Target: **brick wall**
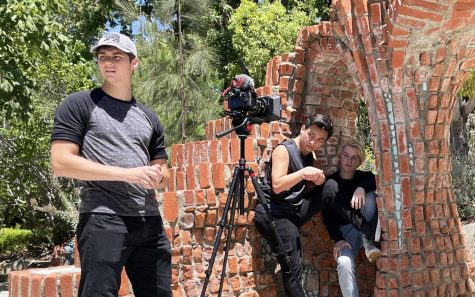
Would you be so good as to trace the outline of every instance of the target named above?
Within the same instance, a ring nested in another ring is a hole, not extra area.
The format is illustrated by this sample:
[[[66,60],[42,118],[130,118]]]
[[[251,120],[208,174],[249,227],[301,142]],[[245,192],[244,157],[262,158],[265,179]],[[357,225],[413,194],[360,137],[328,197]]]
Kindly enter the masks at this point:
[[[308,114],[319,112],[331,115],[337,125],[335,135],[319,153],[320,165],[330,170],[336,163],[335,148],[342,138],[354,135],[354,122],[357,115],[357,96],[364,96],[367,103],[377,166],[380,216],[383,226],[382,256],[375,267],[364,262],[358,266],[362,295],[392,296],[469,296],[475,294],[474,265],[467,251],[451,186],[448,132],[456,93],[475,64],[475,2],[470,0],[398,0],[386,1],[334,0],[333,4],[332,21],[306,28],[300,32],[294,52],[273,58],[268,64],[265,90],[279,93],[287,107],[285,113],[290,123],[301,122]],[[279,287],[275,285],[271,264],[250,221],[253,215],[250,210],[241,222],[237,246],[249,247],[242,261],[247,262],[250,254],[254,265],[251,270],[233,270],[237,273],[227,275],[229,295],[256,290],[260,296],[278,294]],[[338,292],[334,262],[331,257],[331,243],[320,222],[319,216],[302,229],[304,237],[305,287],[312,296],[337,296]],[[225,164],[216,166],[226,169],[224,175],[229,178],[232,165],[225,165],[230,162],[228,147],[232,137],[217,151]],[[258,145],[265,143],[256,127],[252,145],[258,154],[265,150]],[[220,120],[210,124],[209,131],[222,129],[227,123]],[[177,173],[192,171],[182,164],[175,164]],[[282,138],[279,130],[272,130],[274,140]],[[176,276],[182,277],[180,264],[176,264]],[[192,151],[184,147],[182,151],[189,159]],[[198,283],[202,274],[198,273],[190,275]],[[207,231],[192,231],[198,233],[214,234],[213,227]],[[178,286],[183,293],[182,284],[188,281],[179,278]],[[176,247],[177,263],[181,256],[180,248]],[[210,241],[200,246],[209,251]],[[294,131],[300,127],[292,124],[289,129]],[[260,162],[249,158],[250,162]]]
[[[466,248],[461,231],[459,218],[451,186],[448,132],[456,93],[475,64],[475,2],[463,0],[455,1],[429,1],[409,0],[405,1],[334,1],[333,26],[339,37],[337,47],[355,82],[367,101],[377,165],[379,191],[383,196],[378,202],[383,225],[383,257],[378,262],[377,284],[375,290],[378,296],[412,295],[417,296],[457,296],[474,295],[474,267]]]

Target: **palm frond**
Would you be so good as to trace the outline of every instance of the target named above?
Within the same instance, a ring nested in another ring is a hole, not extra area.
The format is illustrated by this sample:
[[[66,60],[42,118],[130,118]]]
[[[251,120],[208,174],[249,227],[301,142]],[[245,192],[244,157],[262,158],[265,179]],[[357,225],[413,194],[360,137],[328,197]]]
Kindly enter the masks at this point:
[[[136,1],[128,0],[114,0],[114,5],[127,22],[131,23],[139,18],[142,14],[142,13],[139,6],[137,5]]]
[[[175,14],[175,7],[176,1],[174,0],[156,0],[155,3],[153,13],[154,16],[158,17],[158,18],[162,24],[169,24],[174,20]]]

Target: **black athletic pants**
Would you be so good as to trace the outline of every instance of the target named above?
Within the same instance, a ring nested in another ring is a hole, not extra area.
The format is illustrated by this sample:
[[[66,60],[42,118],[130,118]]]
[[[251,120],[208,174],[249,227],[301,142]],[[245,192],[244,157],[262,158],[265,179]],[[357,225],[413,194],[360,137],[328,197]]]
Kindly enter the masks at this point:
[[[132,285],[135,296],[140,297],[171,297],[171,246],[164,229],[162,220],[160,216],[128,217],[111,214],[93,213],[81,214],[77,230],[78,250],[80,255],[81,269],[81,275],[78,297],[117,297],[120,285],[122,268],[125,267],[129,279]]]
[[[316,187],[305,194],[300,213],[285,217],[279,218],[275,218],[277,227],[277,231],[281,238],[284,245],[285,251],[290,257],[291,264],[296,274],[297,279],[293,278],[290,267],[287,266],[284,256],[271,228],[269,221],[261,203],[258,203],[255,210],[255,224],[258,231],[268,242],[274,255],[281,266],[281,272],[283,277],[284,289],[288,297],[303,297],[299,288],[299,284],[302,274],[302,257],[300,235],[299,228],[311,219],[315,214],[323,209],[327,204],[332,206],[341,216],[349,221],[359,230],[367,232],[370,228],[368,223],[364,218],[359,210],[355,210],[338,204],[334,201],[339,201],[339,195],[347,195],[347,193],[338,193],[338,184],[333,180],[328,180],[324,185]]]

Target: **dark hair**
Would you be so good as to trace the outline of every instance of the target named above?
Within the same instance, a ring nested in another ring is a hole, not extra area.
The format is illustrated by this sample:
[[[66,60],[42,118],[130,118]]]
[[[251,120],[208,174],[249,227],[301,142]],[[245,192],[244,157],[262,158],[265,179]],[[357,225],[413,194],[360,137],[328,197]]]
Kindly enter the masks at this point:
[[[304,125],[306,129],[310,127],[312,125],[314,125],[323,130],[327,131],[328,134],[327,139],[329,139],[333,134],[333,125],[332,121],[328,116],[321,114],[316,114],[316,115],[308,117]]]
[[[105,49],[116,48],[115,46],[109,45],[103,45],[99,47],[94,51],[96,59],[97,59],[99,50],[101,49]],[[129,58],[129,61],[131,61],[135,58],[136,58],[132,53],[128,53],[124,52]],[[121,50],[120,48],[119,50]]]

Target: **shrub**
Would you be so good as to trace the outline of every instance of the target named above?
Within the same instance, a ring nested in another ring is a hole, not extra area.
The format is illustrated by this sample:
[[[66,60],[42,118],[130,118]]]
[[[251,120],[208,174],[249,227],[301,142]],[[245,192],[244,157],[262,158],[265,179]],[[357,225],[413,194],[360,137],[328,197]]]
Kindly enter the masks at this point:
[[[366,157],[366,159],[361,165],[358,169],[359,170],[366,171],[370,171],[376,174],[375,165],[375,159],[372,147],[365,147]]]
[[[466,125],[467,126],[469,151],[467,155],[461,156],[452,156],[452,184],[461,220],[470,222],[475,221],[475,202],[473,198],[475,195],[475,114],[471,114],[468,118]]]
[[[3,256],[14,253],[19,253],[23,252],[27,250],[28,246],[33,240],[33,232],[30,230],[21,229],[17,228],[2,228],[0,231],[0,256]]]
[[[452,156],[452,186],[458,208],[461,221],[475,221],[475,202],[472,197],[475,197],[475,167],[468,164],[473,164],[468,156]]]

